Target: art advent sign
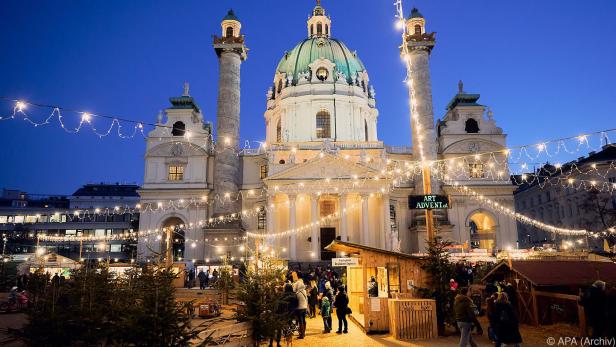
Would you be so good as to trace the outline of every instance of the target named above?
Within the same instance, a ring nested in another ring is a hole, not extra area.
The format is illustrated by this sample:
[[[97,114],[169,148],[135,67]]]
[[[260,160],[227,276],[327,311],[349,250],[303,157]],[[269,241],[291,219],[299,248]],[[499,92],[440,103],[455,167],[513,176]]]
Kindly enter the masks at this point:
[[[449,197],[442,195],[432,195],[412,195],[408,197],[409,209],[449,209]]]

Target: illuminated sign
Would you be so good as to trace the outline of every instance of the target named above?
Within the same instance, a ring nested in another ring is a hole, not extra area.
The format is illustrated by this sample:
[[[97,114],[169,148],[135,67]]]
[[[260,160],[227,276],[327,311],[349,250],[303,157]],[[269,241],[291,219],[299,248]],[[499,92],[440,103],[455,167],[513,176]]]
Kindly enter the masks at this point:
[[[408,197],[409,209],[449,209],[449,197],[441,195],[412,195]]]

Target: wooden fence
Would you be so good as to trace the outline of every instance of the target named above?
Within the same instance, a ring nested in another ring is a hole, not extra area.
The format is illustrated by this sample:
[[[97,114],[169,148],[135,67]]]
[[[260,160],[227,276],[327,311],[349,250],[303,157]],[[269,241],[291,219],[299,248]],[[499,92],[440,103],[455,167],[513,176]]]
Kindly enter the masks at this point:
[[[389,318],[390,324],[390,332],[396,339],[403,340],[428,339],[437,337],[436,301],[429,299],[390,299],[388,303]]]

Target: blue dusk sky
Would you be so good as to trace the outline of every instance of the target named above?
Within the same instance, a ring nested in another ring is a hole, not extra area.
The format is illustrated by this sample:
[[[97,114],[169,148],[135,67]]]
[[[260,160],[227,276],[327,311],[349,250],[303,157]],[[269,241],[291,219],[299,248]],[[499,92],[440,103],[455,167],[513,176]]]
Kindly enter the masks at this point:
[[[272,82],[276,65],[285,52],[306,36],[306,18],[314,6],[314,1],[235,0],[133,1],[50,1],[2,0],[0,6],[0,96],[103,114],[111,114],[138,121],[155,122],[158,111],[169,106],[168,97],[181,95],[183,82],[189,81],[191,94],[203,109],[206,120],[215,121],[218,66],[210,35],[220,35],[220,21],[230,7],[240,19],[250,53],[242,67],[241,134],[243,140],[264,140],[265,92]],[[508,145],[518,145],[614,127],[616,104],[616,0],[599,0],[586,2],[562,0],[538,1],[437,1],[405,1],[406,14],[416,5],[427,20],[428,30],[437,32],[437,44],[432,53],[431,64],[435,117],[442,117],[447,103],[456,92],[458,80],[463,79],[466,92],[481,93],[480,104],[492,106],[496,122],[508,133]],[[114,135],[101,139],[88,131],[68,135],[57,125],[34,128],[23,121],[0,121],[0,186],[43,194],[70,194],[82,184],[94,182],[143,182],[144,138],[124,139]],[[403,82],[405,71],[398,52],[400,33],[395,29],[393,0],[322,0],[323,5],[332,19],[332,34],[357,52],[367,68],[377,96],[379,138],[389,145],[411,145],[407,91]],[[43,119],[50,110],[29,108],[32,117]],[[12,112],[12,103],[0,100],[0,115]],[[75,125],[80,115],[66,113],[66,122]],[[100,128],[108,122],[95,121]]]

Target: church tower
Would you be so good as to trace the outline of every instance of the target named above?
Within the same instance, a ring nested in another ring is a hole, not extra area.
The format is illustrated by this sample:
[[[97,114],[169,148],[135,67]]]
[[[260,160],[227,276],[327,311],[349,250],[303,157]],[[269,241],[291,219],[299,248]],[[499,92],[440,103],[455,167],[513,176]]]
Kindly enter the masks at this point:
[[[247,57],[247,49],[244,43],[244,36],[240,35],[241,23],[231,9],[221,22],[222,32],[221,37],[214,37],[213,45],[219,60],[219,79],[217,105],[217,131],[216,154],[214,172],[214,195],[218,197],[213,206],[213,216],[219,216],[239,212],[241,204],[236,200],[239,192],[240,172],[240,160],[236,152],[239,141],[240,117],[240,70],[241,64]]]

